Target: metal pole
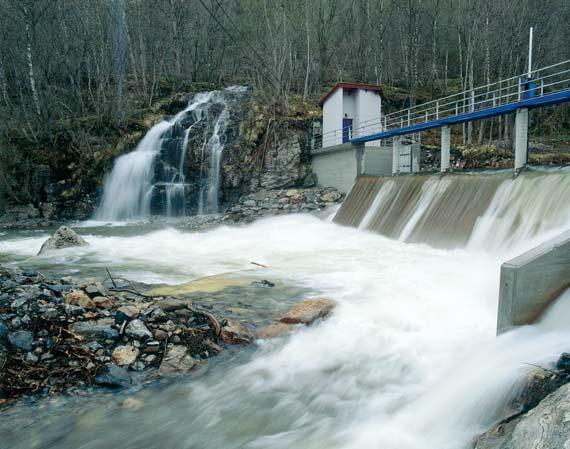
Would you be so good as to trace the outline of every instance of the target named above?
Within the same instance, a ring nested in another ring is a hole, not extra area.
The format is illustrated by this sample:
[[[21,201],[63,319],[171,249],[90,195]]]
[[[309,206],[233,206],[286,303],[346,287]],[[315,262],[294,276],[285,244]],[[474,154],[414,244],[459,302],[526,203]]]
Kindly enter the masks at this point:
[[[533,41],[533,27],[530,27],[529,34],[529,48],[528,53],[528,78],[531,78],[532,74],[532,61]]]

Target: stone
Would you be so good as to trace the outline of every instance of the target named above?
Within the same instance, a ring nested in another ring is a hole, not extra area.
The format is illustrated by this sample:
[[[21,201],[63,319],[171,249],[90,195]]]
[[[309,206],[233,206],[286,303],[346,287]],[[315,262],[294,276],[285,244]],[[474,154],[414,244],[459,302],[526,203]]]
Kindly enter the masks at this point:
[[[5,339],[8,334],[8,329],[6,325],[2,322],[0,322],[0,342]]]
[[[142,321],[138,319],[136,319],[129,322],[126,328],[125,332],[129,337],[138,339],[143,340],[149,339],[153,337],[152,333],[150,331]]]
[[[275,286],[275,284],[274,283],[267,280],[263,280],[259,281],[256,281],[252,282],[252,286],[267,288],[271,288]]]
[[[180,309],[187,308],[189,303],[190,302],[182,300],[176,299],[164,299],[166,300],[157,301],[156,305],[161,309],[166,312],[173,311]]]
[[[101,319],[103,320],[79,322],[73,324],[71,328],[72,332],[78,335],[86,337],[97,337],[112,340],[117,338],[119,334],[118,330],[113,328],[112,325],[114,323],[113,319]]]
[[[565,352],[561,354],[556,364],[556,368],[560,370],[570,370],[570,354]]]
[[[68,304],[78,306],[90,310],[95,310],[96,306],[95,302],[84,292],[80,290],[74,290],[65,295],[65,303]]]
[[[97,297],[100,296],[106,296],[107,292],[105,289],[97,285],[89,285],[84,288],[85,293],[91,298]]]
[[[537,406],[528,412],[509,421],[500,423],[478,438],[475,445],[475,449],[534,449],[538,448],[549,449],[565,449],[570,447],[570,396],[570,384],[565,384],[539,402]]]
[[[283,335],[290,331],[293,326],[294,325],[279,322],[275,323],[272,323],[259,329],[257,333],[257,337],[261,339],[270,339],[278,337]]]
[[[168,333],[165,331],[160,329],[156,329],[153,333],[155,339],[159,341],[163,341],[167,339],[168,337]]]
[[[55,233],[54,235],[44,242],[38,253],[40,255],[53,250],[72,247],[86,246],[89,244],[73,230],[66,226],[61,226]]]
[[[248,344],[252,342],[254,338],[253,332],[247,327],[241,323],[235,320],[228,319],[225,324],[221,329],[221,337],[225,344]]]
[[[163,359],[158,371],[158,374],[162,376],[166,376],[189,371],[196,365],[196,361],[186,352],[188,352],[187,348],[181,345],[169,345],[166,354]]]
[[[323,194],[320,199],[324,202],[336,202],[341,199],[342,195],[339,191],[333,191]]]
[[[122,387],[127,387],[131,385],[132,381],[131,376],[125,368],[112,364],[101,370],[99,374],[95,378],[95,383],[99,385],[115,388]]]
[[[27,331],[19,331],[8,334],[8,340],[10,344],[18,349],[26,351],[31,351],[33,344],[33,336],[31,332]]]
[[[121,366],[125,365],[129,365],[135,362],[139,354],[139,350],[132,346],[119,346],[115,348],[112,354],[112,359],[115,364]]]
[[[123,306],[116,310],[115,320],[116,324],[122,324],[123,322],[131,320],[139,316],[139,311],[136,307],[127,305],[128,306]]]
[[[144,406],[144,402],[142,399],[138,399],[133,397],[128,397],[130,398],[125,399],[121,405],[122,408],[125,409],[136,411],[141,410]]]
[[[108,309],[113,307],[113,300],[109,297],[99,296],[95,296],[97,297],[92,298],[93,301],[96,307],[96,308],[103,309]]]
[[[336,305],[336,302],[328,299],[313,299],[309,300],[305,300],[291,308],[280,320],[282,323],[291,324],[304,324],[309,325],[319,318],[323,318],[329,315]]]
[[[34,364],[38,362],[39,360],[39,356],[32,352],[28,352],[26,355],[26,362],[29,363]]]

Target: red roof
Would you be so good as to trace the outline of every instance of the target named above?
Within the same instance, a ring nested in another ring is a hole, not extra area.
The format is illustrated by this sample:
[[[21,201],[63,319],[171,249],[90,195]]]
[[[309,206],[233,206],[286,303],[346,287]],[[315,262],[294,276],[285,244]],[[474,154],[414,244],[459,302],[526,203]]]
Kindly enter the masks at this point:
[[[355,83],[338,82],[334,85],[326,94],[322,96],[319,102],[319,106],[323,106],[324,102],[339,88],[355,90],[361,89],[364,90],[377,91],[381,95],[383,95],[383,86],[377,84]]]

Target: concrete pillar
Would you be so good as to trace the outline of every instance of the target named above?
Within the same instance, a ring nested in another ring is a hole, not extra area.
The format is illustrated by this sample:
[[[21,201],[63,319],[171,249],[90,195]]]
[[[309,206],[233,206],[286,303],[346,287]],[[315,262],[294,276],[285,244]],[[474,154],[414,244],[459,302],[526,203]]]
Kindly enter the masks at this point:
[[[516,110],[515,131],[515,171],[517,172],[521,170],[527,163],[528,139],[528,109],[524,108],[521,108]]]
[[[395,175],[400,172],[400,156],[402,147],[402,143],[401,136],[393,137],[392,152],[392,174]]]
[[[365,145],[364,143],[353,143],[352,146],[354,147],[356,160],[356,175],[357,177],[362,175],[363,171],[363,160]]]
[[[451,131],[450,127],[446,126],[441,128],[441,172],[446,172],[450,170],[450,135]]]
[[[420,172],[421,158],[421,145],[418,143],[413,143],[411,146],[410,150],[411,158],[411,171],[412,173],[416,173]]]

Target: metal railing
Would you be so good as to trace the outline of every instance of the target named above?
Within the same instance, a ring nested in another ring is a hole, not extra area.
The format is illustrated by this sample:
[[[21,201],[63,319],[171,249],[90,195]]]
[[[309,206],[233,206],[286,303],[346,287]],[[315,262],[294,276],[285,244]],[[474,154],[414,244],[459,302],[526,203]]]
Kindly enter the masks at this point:
[[[407,128],[417,124],[435,121],[464,114],[493,108],[522,101],[526,99],[548,95],[570,89],[570,59],[548,66],[534,70],[529,78],[527,73],[498,81],[444,97],[358,123],[351,131],[340,128],[313,136],[314,147],[330,146],[342,143],[343,136],[349,140],[395,129]]]

